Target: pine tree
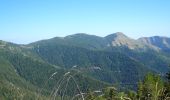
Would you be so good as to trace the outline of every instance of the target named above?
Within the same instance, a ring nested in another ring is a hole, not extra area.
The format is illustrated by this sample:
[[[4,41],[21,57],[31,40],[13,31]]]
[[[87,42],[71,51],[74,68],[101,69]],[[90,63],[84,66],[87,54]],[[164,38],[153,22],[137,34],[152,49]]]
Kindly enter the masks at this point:
[[[144,80],[142,84],[142,82],[139,83],[138,88],[138,99],[141,100],[162,100],[159,98],[162,98],[164,94],[164,86],[163,82],[159,76],[158,76],[150,73],[146,75]]]

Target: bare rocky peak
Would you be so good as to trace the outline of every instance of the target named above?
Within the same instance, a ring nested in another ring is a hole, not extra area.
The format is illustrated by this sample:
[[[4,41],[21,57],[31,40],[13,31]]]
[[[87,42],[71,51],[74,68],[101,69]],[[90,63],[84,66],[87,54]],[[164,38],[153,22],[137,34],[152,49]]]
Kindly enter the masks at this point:
[[[117,32],[117,33],[112,34],[105,37],[110,43],[112,46],[123,46],[127,47],[131,49],[143,48],[144,46],[144,44],[134,39],[130,38],[121,32]]]
[[[170,49],[170,38],[157,36],[152,36],[154,37],[146,37],[140,38],[137,40],[142,42],[153,46],[163,50],[165,49],[167,49],[165,50]]]

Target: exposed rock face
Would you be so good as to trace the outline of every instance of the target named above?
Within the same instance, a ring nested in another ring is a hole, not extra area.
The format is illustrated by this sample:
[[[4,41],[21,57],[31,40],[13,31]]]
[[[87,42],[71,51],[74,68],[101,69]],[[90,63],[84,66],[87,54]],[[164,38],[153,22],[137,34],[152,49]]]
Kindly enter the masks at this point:
[[[132,49],[145,48],[145,44],[139,41],[132,39],[120,32],[118,32],[113,34],[112,34],[105,37],[111,44],[113,46],[124,46],[129,48]]]
[[[138,40],[142,42],[153,46],[158,48],[162,50],[170,50],[170,38],[157,36],[153,36],[155,37],[146,37],[138,39]]]

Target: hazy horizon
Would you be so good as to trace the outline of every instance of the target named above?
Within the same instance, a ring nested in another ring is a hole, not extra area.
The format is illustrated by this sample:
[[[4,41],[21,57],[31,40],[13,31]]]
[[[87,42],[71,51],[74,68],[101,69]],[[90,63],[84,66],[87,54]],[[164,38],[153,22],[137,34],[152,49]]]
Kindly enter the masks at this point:
[[[44,39],[52,38],[57,36],[62,37],[73,34],[78,33],[85,33],[93,35],[102,36],[102,37],[116,32],[122,32],[126,35],[132,38],[136,39],[140,37],[163,36],[170,37],[170,32],[169,28],[170,24],[170,1],[150,0],[130,0],[126,1],[122,0],[100,0],[102,1],[96,0],[73,0],[69,1],[65,0],[60,1],[54,0],[49,1],[45,0],[37,1],[39,0],[9,0],[5,1],[0,1],[0,36],[1,34],[0,40],[3,40],[21,44],[25,44]]]
[[[51,39],[51,38],[60,37],[65,37],[70,35],[81,34],[93,35],[101,37],[104,37],[111,34],[117,33],[118,32],[115,32],[108,34],[104,36],[94,35],[96,34],[82,33],[78,33],[70,34],[63,36],[55,36],[51,37],[41,38],[36,40],[36,39],[32,41],[21,42],[19,39],[19,41],[15,41],[7,40],[0,39],[1,40],[8,42],[10,42],[18,44],[27,44],[35,42],[42,40]],[[166,37],[170,38],[170,37],[166,36],[159,35],[147,36],[143,36],[136,38],[131,37],[128,35],[122,32],[122,33],[130,38],[134,39],[138,39],[144,37],[151,37],[155,36]]]

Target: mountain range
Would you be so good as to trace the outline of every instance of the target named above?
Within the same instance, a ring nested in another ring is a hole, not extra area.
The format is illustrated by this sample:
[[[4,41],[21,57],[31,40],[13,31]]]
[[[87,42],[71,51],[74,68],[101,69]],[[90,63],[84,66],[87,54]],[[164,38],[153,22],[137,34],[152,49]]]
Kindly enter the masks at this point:
[[[55,37],[51,39],[43,40],[24,45],[16,44],[4,41],[0,41],[0,81],[1,90],[6,91],[5,94],[3,93],[0,94],[1,99],[8,97],[13,97],[11,87],[15,88],[14,89],[15,93],[19,93],[16,91],[21,91],[26,94],[29,98],[37,96],[34,94],[37,93],[37,89],[43,89],[43,99],[46,99],[54,87],[57,82],[68,72],[76,76],[74,76],[82,91],[87,91],[87,88],[93,89],[100,89],[114,84],[114,85],[118,84],[121,89],[136,89],[137,83],[138,81],[143,79],[144,75],[150,72],[159,74],[164,78],[165,74],[169,69],[168,67],[170,63],[170,38],[166,37],[155,36],[151,37],[144,37],[137,39],[133,39],[120,32],[117,32],[104,37],[101,37],[93,35],[89,35],[84,33],[80,33],[63,37]],[[48,82],[45,87],[44,84],[56,71],[57,74],[52,81]],[[74,82],[69,83],[73,87],[67,90],[70,91],[77,86],[73,86]],[[72,95],[69,91],[68,95]],[[21,95],[20,93],[15,95]]]
[[[118,32],[105,36],[106,37],[101,37],[93,35],[89,35],[84,33],[79,33],[72,35],[71,35],[64,37],[56,37],[48,40],[44,40],[36,42],[35,44],[39,43],[40,42],[53,42],[57,44],[70,45],[76,46],[81,47],[79,46],[89,49],[101,49],[111,47],[128,47],[130,49],[138,49],[142,50],[149,49],[160,51],[160,50],[164,51],[165,50],[169,50],[170,48],[170,38],[166,37],[157,36],[149,37],[142,37],[136,40],[131,38],[130,38],[124,34],[120,32]],[[33,44],[32,42],[31,44]]]

